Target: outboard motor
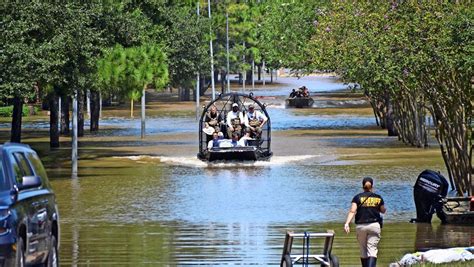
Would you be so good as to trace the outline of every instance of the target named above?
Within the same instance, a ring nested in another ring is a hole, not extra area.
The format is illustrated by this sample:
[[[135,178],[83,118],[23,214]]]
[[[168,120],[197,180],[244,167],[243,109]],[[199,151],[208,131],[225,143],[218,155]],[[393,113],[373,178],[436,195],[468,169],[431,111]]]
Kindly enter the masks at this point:
[[[414,221],[421,222],[431,223],[432,215],[436,212],[438,216],[443,223],[445,222],[445,216],[442,209],[443,206],[442,199],[446,197],[449,186],[447,180],[438,172],[430,170],[424,170],[418,177],[414,187],[414,198],[416,209],[417,217]]]

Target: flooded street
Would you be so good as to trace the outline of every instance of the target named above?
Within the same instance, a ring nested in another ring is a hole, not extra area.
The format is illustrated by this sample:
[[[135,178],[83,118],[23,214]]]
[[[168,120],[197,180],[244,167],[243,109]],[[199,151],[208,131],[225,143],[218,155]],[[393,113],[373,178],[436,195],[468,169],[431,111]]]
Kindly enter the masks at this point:
[[[154,114],[147,121],[147,136],[144,142],[139,139],[140,119],[108,116],[101,121],[102,130],[97,135],[84,137],[80,141],[79,179],[70,179],[69,148],[48,152],[46,163],[52,185],[56,193],[61,217],[61,237],[60,260],[64,266],[87,265],[175,266],[188,265],[247,265],[279,266],[286,230],[324,232],[329,228],[337,232],[332,252],[339,257],[342,266],[356,266],[360,264],[353,224],[349,236],[343,232],[343,225],[352,197],[361,190],[360,180],[365,176],[375,177],[375,191],[383,196],[387,207],[379,255],[380,266],[387,266],[407,253],[434,247],[473,246],[474,227],[440,225],[436,217],[432,225],[408,223],[416,215],[413,200],[413,186],[418,174],[425,169],[445,170],[435,139],[427,150],[406,146],[377,127],[370,108],[361,97],[356,97],[345,104],[358,108],[337,108],[347,100],[318,98],[317,94],[323,91],[341,90],[347,87],[332,77],[306,77],[301,79],[291,78],[278,78],[277,84],[255,90],[255,96],[262,96],[261,101],[267,103],[272,125],[272,150],[274,154],[271,160],[253,163],[207,164],[197,159],[198,145],[198,125],[194,114],[170,116]],[[291,89],[306,84],[315,99],[315,105],[309,110],[284,109],[284,99]],[[48,123],[25,122],[26,130],[47,129]]]

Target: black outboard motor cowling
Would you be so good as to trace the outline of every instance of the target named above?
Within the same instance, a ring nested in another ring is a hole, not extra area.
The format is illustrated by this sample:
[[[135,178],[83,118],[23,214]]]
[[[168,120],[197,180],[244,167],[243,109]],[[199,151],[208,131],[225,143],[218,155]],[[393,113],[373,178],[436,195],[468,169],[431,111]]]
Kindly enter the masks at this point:
[[[424,170],[418,177],[414,187],[414,198],[417,216],[416,222],[422,222],[431,223],[432,215],[436,212],[441,221],[445,223],[445,216],[442,209],[443,206],[442,199],[446,197],[449,187],[447,180],[438,172],[430,170]]]

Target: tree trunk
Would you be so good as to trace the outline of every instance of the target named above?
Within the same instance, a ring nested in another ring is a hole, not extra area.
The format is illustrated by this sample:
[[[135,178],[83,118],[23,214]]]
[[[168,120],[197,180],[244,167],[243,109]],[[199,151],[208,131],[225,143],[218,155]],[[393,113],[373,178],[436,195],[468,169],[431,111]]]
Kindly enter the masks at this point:
[[[393,107],[390,98],[390,96],[386,95],[385,101],[386,111],[386,127],[388,132],[388,136],[398,136],[398,133],[395,127],[394,118]]]
[[[61,115],[60,130],[60,134],[67,136],[70,135],[70,118],[69,114],[70,106],[70,97],[68,96],[63,96],[61,99]]]
[[[226,90],[225,89],[226,73],[224,70],[221,70],[221,90],[222,94],[224,94]]]
[[[190,101],[190,89],[188,88],[179,87],[178,89],[179,97],[180,101]]]
[[[16,96],[13,100],[13,111],[12,118],[11,135],[11,139],[10,137],[11,142],[21,143],[21,137],[22,117],[23,102],[20,97]]]
[[[53,92],[48,95],[48,99],[50,111],[50,147],[53,148],[57,148],[60,146],[59,139],[59,131],[58,127],[59,117],[59,100],[57,94]]]
[[[83,89],[79,89],[81,90],[78,90],[78,136],[80,137],[84,136],[84,113],[86,97]]]
[[[213,76],[214,80],[214,84],[218,82],[219,80],[219,70],[214,70],[214,75]]]
[[[100,109],[100,95],[99,91],[93,90],[90,91],[91,108],[90,113],[91,111],[90,130],[92,132],[97,132],[99,129]]]
[[[199,82],[200,84],[200,93],[199,91],[200,96],[203,96],[207,88],[206,87],[205,76],[201,75],[200,76]]]
[[[454,188],[459,196],[462,196],[473,191],[472,184],[472,165],[470,157],[471,142],[470,138],[471,132],[471,127],[472,105],[470,101],[472,98],[472,91],[465,89],[469,88],[471,76],[465,76],[453,69],[444,69],[439,74],[440,79],[435,81],[429,80],[423,81],[424,90],[431,104],[430,111],[433,117],[436,133],[436,137],[441,148],[443,157],[450,176],[454,184]]]
[[[246,70],[246,78],[247,84],[251,84],[252,86],[254,85],[253,81],[254,77],[253,78],[252,70],[248,70],[247,72]],[[253,87],[252,88],[253,90]]]
[[[257,66],[258,72],[257,70],[258,74],[258,79],[260,82],[261,78],[262,66],[263,65],[259,64]]]

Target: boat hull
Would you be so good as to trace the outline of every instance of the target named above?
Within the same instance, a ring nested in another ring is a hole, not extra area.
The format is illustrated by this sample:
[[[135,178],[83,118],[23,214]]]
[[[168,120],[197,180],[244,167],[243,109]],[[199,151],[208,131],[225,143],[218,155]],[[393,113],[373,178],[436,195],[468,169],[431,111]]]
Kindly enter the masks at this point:
[[[474,211],[470,211],[470,207],[471,197],[449,197],[445,199],[444,198],[443,213],[445,217],[445,222],[448,224],[465,224],[474,225]]]
[[[264,153],[256,147],[234,147],[230,148],[214,148],[204,153],[198,155],[199,159],[211,162],[220,161],[250,161],[263,160],[268,159],[271,155],[271,153]]]
[[[286,106],[289,107],[301,108],[310,107],[313,105],[314,101],[312,98],[308,97],[298,97],[296,98],[290,98],[286,99]]]

